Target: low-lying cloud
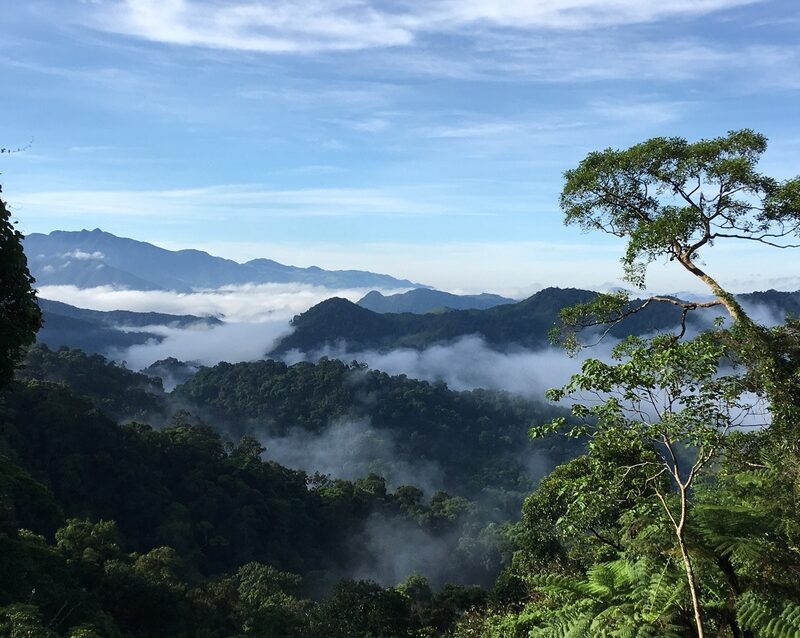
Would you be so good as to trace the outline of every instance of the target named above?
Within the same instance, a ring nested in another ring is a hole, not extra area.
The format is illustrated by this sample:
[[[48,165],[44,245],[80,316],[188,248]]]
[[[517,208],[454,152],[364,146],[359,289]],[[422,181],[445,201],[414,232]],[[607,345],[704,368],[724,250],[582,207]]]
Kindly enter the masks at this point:
[[[60,256],[66,259],[75,259],[83,261],[94,260],[103,260],[106,256],[100,251],[95,251],[90,253],[78,249],[71,251]]]
[[[217,326],[210,326],[199,324],[186,328],[181,328],[166,326],[148,326],[136,330],[158,335],[164,338],[159,342],[153,341],[124,349],[108,351],[108,355],[114,360],[125,361],[129,368],[138,370],[146,367],[156,361],[170,357],[210,366],[222,361],[233,363],[262,359],[264,353],[274,348],[278,340],[290,333],[292,328],[283,320],[254,322],[227,322]]]
[[[106,286],[90,288],[80,288],[70,285],[40,286],[39,292],[40,297],[95,310],[123,310],[177,314],[212,315],[231,321],[253,322],[268,319],[289,319],[328,298],[338,296],[355,302],[373,288],[334,289],[309,284],[287,283],[267,283],[238,285],[190,292],[129,290]],[[407,289],[379,289],[384,294],[393,294]]]
[[[397,451],[393,433],[388,430],[373,428],[367,418],[334,420],[323,432],[315,433],[299,428],[282,437],[263,437],[259,440],[266,449],[264,457],[275,461],[284,466],[303,470],[310,473],[317,472],[348,480],[352,480],[374,473],[384,477],[390,490],[402,485],[414,485],[429,493],[442,488],[445,477],[440,467],[432,461],[412,461],[403,459]]]
[[[566,383],[571,375],[579,371],[582,361],[589,357],[602,358],[608,356],[613,345],[611,340],[597,347],[584,350],[580,355],[571,358],[563,349],[552,347],[535,350],[518,349],[502,352],[492,349],[480,335],[469,335],[447,345],[436,345],[420,350],[405,348],[384,352],[370,350],[354,351],[343,348],[326,348],[310,353],[292,351],[285,358],[288,364],[304,360],[315,361],[324,356],[349,361],[355,360],[366,363],[369,367],[394,375],[402,374],[431,382],[442,380],[453,390],[468,390],[479,388],[508,391],[533,398],[541,398],[545,389]]]

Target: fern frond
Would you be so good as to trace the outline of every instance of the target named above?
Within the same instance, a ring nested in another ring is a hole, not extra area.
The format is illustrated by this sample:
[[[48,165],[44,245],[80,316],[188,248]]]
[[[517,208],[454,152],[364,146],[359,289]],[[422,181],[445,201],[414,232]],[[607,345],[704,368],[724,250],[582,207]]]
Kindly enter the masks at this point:
[[[737,618],[741,627],[754,632],[760,638],[800,638],[800,605],[794,602],[782,600],[769,600],[752,592],[748,592],[740,597],[737,606]]]

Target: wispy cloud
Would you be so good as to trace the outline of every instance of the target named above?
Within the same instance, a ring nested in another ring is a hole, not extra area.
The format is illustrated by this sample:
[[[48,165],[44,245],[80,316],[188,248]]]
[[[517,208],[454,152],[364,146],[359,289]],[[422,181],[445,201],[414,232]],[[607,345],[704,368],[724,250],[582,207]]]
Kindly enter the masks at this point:
[[[312,188],[300,190],[281,190],[249,185],[220,185],[200,188],[138,191],[126,190],[95,190],[45,191],[14,195],[14,211],[29,218],[38,214],[50,217],[101,214],[115,216],[152,216],[189,217],[197,219],[220,219],[232,214],[239,216],[293,216],[297,217],[379,215],[433,215],[445,213],[454,214],[458,212],[437,204],[375,189],[355,188]]]
[[[428,34],[460,32],[464,30],[502,28],[537,30],[591,30],[601,27],[648,23],[681,16],[697,16],[754,3],[760,0],[663,0],[657,3],[638,0],[564,0],[505,2],[501,0],[431,0],[425,3],[383,3],[365,0],[272,0],[240,0],[222,3],[205,0],[117,0],[96,5],[89,21],[95,28],[169,44],[273,53],[287,53],[368,49],[407,45]]]
[[[604,118],[626,122],[635,122],[646,126],[674,121],[690,106],[690,102],[672,101],[639,101],[629,100],[624,102],[618,101],[594,101],[589,104],[591,110],[596,114]]]
[[[526,118],[500,118],[496,117],[480,119],[474,115],[464,114],[456,114],[450,118],[454,121],[449,124],[422,128],[417,132],[424,137],[447,139],[482,139],[512,136],[517,139],[524,137],[528,138],[533,135],[545,135],[549,137],[561,135],[564,130],[584,127],[584,122],[578,121],[572,121],[541,115],[537,116],[533,115]]]
[[[183,0],[125,0],[101,6],[92,23],[99,28],[164,43],[227,49],[275,53],[308,52],[323,50],[347,50],[408,44],[414,36],[402,17],[382,12],[365,3],[344,0],[295,2],[240,2],[218,3]]]

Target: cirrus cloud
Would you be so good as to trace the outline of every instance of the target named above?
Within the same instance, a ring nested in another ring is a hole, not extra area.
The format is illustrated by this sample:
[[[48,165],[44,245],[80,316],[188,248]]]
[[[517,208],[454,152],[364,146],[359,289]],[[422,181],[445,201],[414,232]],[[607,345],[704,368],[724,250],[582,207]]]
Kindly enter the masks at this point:
[[[98,5],[89,23],[98,29],[168,44],[269,53],[306,53],[322,51],[357,50],[408,45],[424,36],[501,28],[533,30],[584,30],[623,25],[649,23],[680,16],[697,16],[757,2],[761,0],[663,0],[657,3],[638,0],[519,0],[512,2],[497,0],[432,0],[426,3],[337,0],[272,1],[246,0],[219,2],[212,0],[120,0]]]

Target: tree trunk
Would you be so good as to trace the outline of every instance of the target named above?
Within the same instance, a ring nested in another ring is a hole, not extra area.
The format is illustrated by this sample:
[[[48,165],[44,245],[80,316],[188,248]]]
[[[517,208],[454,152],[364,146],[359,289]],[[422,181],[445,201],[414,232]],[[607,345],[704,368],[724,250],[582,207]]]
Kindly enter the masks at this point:
[[[748,630],[742,630],[739,626],[735,606],[736,601],[741,593],[741,590],[738,578],[730,559],[726,556],[718,556],[715,562],[725,578],[729,588],[730,593],[727,602],[726,617],[727,622],[730,627],[733,638],[755,638],[753,633]]]
[[[691,273],[705,283],[725,308],[734,322],[741,322],[752,323],[752,321],[743,310],[733,296],[722,288],[715,279],[710,276],[700,268],[686,255],[681,254],[677,260]]]
[[[683,536],[683,530],[676,528],[676,532],[687,578],[693,610],[697,634],[698,638],[704,638],[704,631],[702,619],[699,599],[697,591],[696,580],[686,545]]]

